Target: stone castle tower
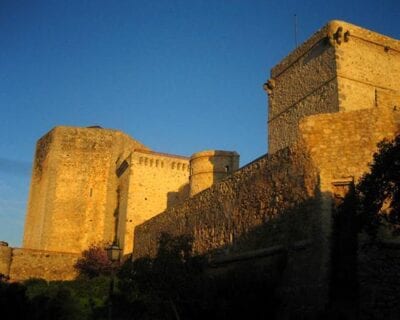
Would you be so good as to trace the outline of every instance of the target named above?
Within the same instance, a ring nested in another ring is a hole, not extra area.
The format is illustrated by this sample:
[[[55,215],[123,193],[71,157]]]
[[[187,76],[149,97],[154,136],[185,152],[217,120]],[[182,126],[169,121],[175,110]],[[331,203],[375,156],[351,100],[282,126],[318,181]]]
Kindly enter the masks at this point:
[[[239,168],[239,155],[235,152],[210,150],[196,153],[190,158],[155,152],[120,131],[93,127],[86,128],[56,127],[38,141],[35,157],[23,244],[25,248],[78,253],[95,243],[118,242],[125,254],[131,253],[133,246],[133,229],[139,224],[210,187]],[[310,115],[348,112],[365,109],[392,109],[400,107],[400,73],[399,42],[393,39],[342,21],[331,21],[272,69],[270,79],[264,86],[269,98],[268,133],[270,154],[294,144],[299,138],[299,124]]]
[[[400,46],[399,41],[342,21],[331,21],[285,58],[271,70],[271,79],[264,85],[269,97],[268,131],[269,143],[269,152],[272,153],[294,143],[298,137],[298,124],[302,118],[316,114],[343,112],[381,107],[391,108],[400,106],[400,79],[398,75],[400,71]]]
[[[136,257],[156,254],[160,233],[166,232],[173,236],[188,235],[193,238],[193,253],[208,256],[209,268],[217,268],[215,274],[237,267],[255,274],[258,270],[282,280],[278,288],[286,310],[293,311],[294,318],[306,310],[320,311],[329,301],[336,278],[332,278],[339,260],[347,255],[332,252],[337,243],[334,237],[347,231],[334,224],[336,205],[366,171],[379,142],[400,133],[400,41],[341,21],[331,21],[272,69],[269,81],[264,85],[269,101],[268,127],[269,131],[269,152],[239,169],[238,153],[218,150],[202,151],[186,157],[155,152],[120,131],[98,128],[56,127],[38,141],[33,169],[23,248],[10,248],[0,243],[0,272],[16,280],[38,277],[54,280],[75,278],[73,266],[82,251],[92,244],[117,242],[126,256],[133,251]],[[347,279],[357,279],[360,289],[360,310],[387,304],[383,299],[390,293],[392,301],[399,301],[397,279],[400,251],[394,253],[392,244],[389,260],[384,250],[375,252],[377,258],[386,263],[384,278],[374,272],[374,257],[352,254],[359,262],[357,274],[349,274]],[[368,292],[369,278],[376,279],[377,286]],[[340,249],[351,247],[344,243]],[[286,263],[277,265],[278,259]]]
[[[269,153],[241,168],[221,182],[214,184],[178,206],[171,208],[136,227],[134,254],[138,257],[157,254],[159,234],[166,233],[176,237],[184,235],[192,237],[193,253],[208,257],[210,274],[234,274],[236,279],[257,276],[278,280],[279,301],[283,302],[278,314],[280,319],[319,319],[325,307],[335,308],[346,299],[345,289],[354,285],[344,309],[358,309],[363,315],[360,319],[400,317],[400,305],[388,301],[399,301],[398,272],[400,257],[400,237],[394,239],[382,237],[378,249],[368,252],[362,251],[365,243],[358,233],[353,208],[344,213],[340,211],[347,194],[368,170],[378,143],[385,139],[391,139],[400,133],[400,41],[379,34],[342,21],[331,21],[272,69],[270,80],[264,85],[269,97]],[[351,312],[345,318],[352,319]]]
[[[237,153],[224,151],[211,151],[195,154],[192,158],[155,152],[122,132],[98,127],[79,128],[71,127],[56,127],[38,141],[35,156],[23,243],[24,248],[63,252],[80,253],[91,245],[117,242],[125,255],[132,252],[134,227],[170,207],[208,187],[237,169],[239,157]]]
[[[215,150],[210,150],[208,151],[204,151],[193,154],[190,160],[190,197],[212,186],[216,182],[221,180],[225,177],[239,168],[239,157],[238,153],[234,152]]]

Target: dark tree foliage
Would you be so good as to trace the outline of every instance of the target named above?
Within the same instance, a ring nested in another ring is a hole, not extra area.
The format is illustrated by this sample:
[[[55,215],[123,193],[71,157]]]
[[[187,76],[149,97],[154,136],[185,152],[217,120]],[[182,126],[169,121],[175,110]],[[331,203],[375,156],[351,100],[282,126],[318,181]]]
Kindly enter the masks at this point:
[[[27,289],[22,284],[16,283],[9,283],[5,281],[0,281],[0,301],[1,319],[7,320],[8,319],[29,319],[28,311],[29,307],[28,300],[25,293]]]
[[[273,277],[273,272],[267,267],[263,269],[250,263],[230,271],[214,274],[207,265],[205,258],[192,255],[192,238],[185,236],[174,237],[164,233],[160,238],[158,251],[155,258],[143,258],[126,262],[118,273],[118,291],[113,300],[113,311],[118,319],[165,320],[173,320],[188,319],[194,320],[207,319],[273,319],[278,302],[275,295],[276,284],[280,279]]]
[[[105,305],[108,295],[108,290],[109,278],[99,277],[92,279],[80,279],[73,281],[58,281],[48,282],[42,279],[30,279],[21,283],[10,283],[6,281],[0,281],[0,304],[1,314],[0,319],[5,320],[11,319],[48,320],[54,320],[107,319],[107,310]]]
[[[30,315],[29,319],[36,320],[42,320],[61,319],[65,320],[74,319],[85,319],[86,317],[83,309],[78,300],[74,296],[71,291],[65,288],[58,288],[53,294],[45,293],[38,295],[34,297],[30,301]]]
[[[48,282],[42,279],[29,279],[23,283],[27,288],[26,293],[30,304],[31,310],[30,315],[32,319],[51,319],[51,317],[46,318],[45,315],[56,315],[58,311],[66,306],[65,315],[72,319],[99,319],[106,318],[106,310],[103,310],[109,293],[109,277],[96,277],[91,279],[82,278],[71,281],[54,281]],[[65,303],[61,302],[64,298]],[[59,297],[65,297],[62,299]]]
[[[371,237],[376,238],[378,227],[385,223],[395,233],[399,233],[400,221],[400,196],[399,192],[400,184],[400,134],[392,141],[385,140],[378,145],[379,150],[374,155],[370,173],[365,174],[356,188],[356,193],[358,201],[358,208],[357,212],[361,230],[365,230]]]
[[[118,274],[119,281],[118,285],[120,293],[115,298],[115,303],[120,306],[115,308],[119,310],[121,318],[137,317],[141,319],[195,319],[196,315],[186,315],[188,309],[192,310],[199,300],[197,294],[199,291],[196,287],[199,282],[202,266],[201,258],[192,257],[192,239],[186,236],[174,237],[167,234],[162,234],[159,240],[159,249],[157,255],[154,259],[147,258],[143,258],[128,262],[124,264]]]
[[[103,275],[110,275],[114,266],[112,262],[108,257],[105,248],[95,245],[91,245],[87,250],[83,251],[82,256],[76,263],[74,266],[78,272],[80,276],[85,277],[90,279],[96,277]]]

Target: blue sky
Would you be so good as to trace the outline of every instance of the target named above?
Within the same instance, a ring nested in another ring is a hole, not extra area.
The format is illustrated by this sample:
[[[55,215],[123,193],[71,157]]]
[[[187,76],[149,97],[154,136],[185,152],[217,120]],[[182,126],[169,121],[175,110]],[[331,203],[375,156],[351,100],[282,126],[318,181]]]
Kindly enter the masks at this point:
[[[261,85],[269,78],[269,70],[294,48],[294,13],[298,18],[298,38],[301,43],[329,20],[342,19],[400,39],[400,1],[253,1],[249,0],[211,1],[170,0],[160,1],[77,1],[36,1],[0,0],[0,205],[0,240],[5,240],[15,247],[21,245],[31,166],[36,140],[56,125],[88,126],[95,125],[122,130],[156,151],[187,155],[206,149],[222,149],[239,151],[242,165],[267,152],[266,129],[267,100]]]

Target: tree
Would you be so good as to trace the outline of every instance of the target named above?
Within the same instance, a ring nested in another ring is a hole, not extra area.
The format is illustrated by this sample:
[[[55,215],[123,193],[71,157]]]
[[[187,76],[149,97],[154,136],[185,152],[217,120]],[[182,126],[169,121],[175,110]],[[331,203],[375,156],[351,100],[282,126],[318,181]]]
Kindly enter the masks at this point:
[[[26,296],[26,287],[19,283],[10,283],[2,281],[0,283],[0,301],[1,319],[7,320],[10,319],[28,319],[29,315],[27,311],[29,307],[29,302]]]
[[[200,282],[203,265],[202,257],[192,257],[192,238],[188,236],[180,236],[176,237],[166,234],[161,234],[159,241],[159,246],[157,254],[153,259],[146,257],[126,262],[118,273],[119,296],[116,296],[116,303],[120,318],[161,319],[196,319],[197,314],[193,314],[194,309],[199,314],[198,302],[198,291],[195,285]]]
[[[377,235],[378,228],[384,224],[395,234],[398,234],[400,229],[400,196],[399,192],[400,188],[400,134],[396,138],[391,141],[385,140],[378,144],[378,152],[374,153],[372,165],[370,165],[371,171],[363,176],[356,188],[357,202],[357,213],[360,224],[360,230],[364,230],[375,239]]]
[[[89,278],[89,279],[103,275],[110,275],[114,267],[115,267],[112,262],[108,257],[105,249],[101,247],[96,245],[91,245],[87,250],[83,251],[81,259],[80,257],[74,266],[74,267],[78,272],[80,276]]]

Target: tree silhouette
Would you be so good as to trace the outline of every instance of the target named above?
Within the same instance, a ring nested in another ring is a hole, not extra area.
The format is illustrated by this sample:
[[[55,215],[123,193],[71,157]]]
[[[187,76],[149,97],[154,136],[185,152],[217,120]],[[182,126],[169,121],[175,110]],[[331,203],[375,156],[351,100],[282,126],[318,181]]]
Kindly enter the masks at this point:
[[[372,238],[376,238],[378,228],[384,224],[395,234],[398,234],[400,229],[400,196],[399,192],[400,184],[400,134],[396,138],[391,141],[385,140],[378,144],[378,151],[374,154],[370,172],[364,175],[356,187],[357,201],[358,199],[357,212],[361,230],[365,230]]]
[[[83,251],[81,259],[80,257],[74,266],[74,267],[78,272],[80,276],[85,277],[90,279],[102,275],[110,275],[114,266],[113,265],[112,261],[108,258],[106,250],[102,247],[95,245],[91,245],[87,250]]]
[[[167,234],[162,234],[159,239],[159,246],[157,254],[154,259],[146,257],[125,263],[118,273],[119,282],[118,283],[120,295],[116,297],[116,304],[120,304],[119,311],[124,313],[119,316],[129,317],[127,316],[138,317],[141,319],[175,319],[188,318],[195,319],[194,314],[185,316],[186,310],[193,310],[193,304],[196,304],[198,290],[196,290],[196,285],[199,281],[203,265],[202,258],[192,257],[192,238],[187,236],[173,237]]]

